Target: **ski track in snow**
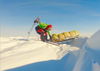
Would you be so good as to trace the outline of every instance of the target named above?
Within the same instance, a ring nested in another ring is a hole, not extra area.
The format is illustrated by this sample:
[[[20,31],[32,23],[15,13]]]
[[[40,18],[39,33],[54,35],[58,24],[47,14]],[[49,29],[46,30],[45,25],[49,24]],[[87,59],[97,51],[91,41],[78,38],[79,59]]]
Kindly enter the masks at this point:
[[[71,66],[74,67],[76,61],[79,55],[78,53],[81,52],[78,50],[81,50],[83,45],[87,41],[88,37],[80,37],[76,39],[67,41],[62,43],[58,46],[52,45],[53,44],[48,44],[44,42],[38,41],[36,41],[36,38],[30,38],[29,41],[24,41],[27,40],[22,37],[21,37],[13,38],[15,37],[9,38],[5,38],[1,37],[1,48],[0,52],[1,56],[0,61],[1,59],[1,71],[41,71],[41,70],[44,71],[65,71],[66,69],[65,65],[66,66],[70,68],[68,69],[71,70],[73,69],[69,67]],[[69,61],[69,62],[67,65],[66,62],[67,62]],[[70,61],[71,59],[72,61],[72,62]],[[39,66],[40,68],[40,69],[38,68]],[[73,64],[68,64],[71,63]],[[27,69],[28,67],[28,70]]]

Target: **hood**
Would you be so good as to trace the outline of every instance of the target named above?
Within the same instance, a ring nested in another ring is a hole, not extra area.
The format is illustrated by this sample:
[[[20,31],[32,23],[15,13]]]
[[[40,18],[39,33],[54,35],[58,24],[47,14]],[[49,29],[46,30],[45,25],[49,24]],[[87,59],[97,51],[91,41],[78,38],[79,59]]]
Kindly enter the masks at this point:
[[[47,30],[52,30],[53,28],[51,24],[47,26],[46,29]]]

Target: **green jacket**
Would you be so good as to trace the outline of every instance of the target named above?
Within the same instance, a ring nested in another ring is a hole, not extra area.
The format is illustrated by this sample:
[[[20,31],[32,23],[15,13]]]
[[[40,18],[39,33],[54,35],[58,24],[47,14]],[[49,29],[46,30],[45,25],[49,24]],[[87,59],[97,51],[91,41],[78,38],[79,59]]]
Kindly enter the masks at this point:
[[[43,29],[44,29],[49,25],[47,23],[43,24],[45,23],[40,22],[38,26]],[[47,35],[50,35],[50,31],[45,31],[49,34]]]

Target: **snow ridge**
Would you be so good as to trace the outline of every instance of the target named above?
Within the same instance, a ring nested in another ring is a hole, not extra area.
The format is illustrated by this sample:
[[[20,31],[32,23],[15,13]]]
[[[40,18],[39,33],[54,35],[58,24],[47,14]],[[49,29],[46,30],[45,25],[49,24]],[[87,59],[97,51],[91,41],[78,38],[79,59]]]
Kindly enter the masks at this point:
[[[97,42],[100,42],[100,36],[99,38],[100,32],[100,30],[94,34],[91,38],[86,37],[82,37],[82,36],[76,39],[68,41],[62,43],[58,46],[57,46],[50,44],[44,43],[46,42],[37,41],[37,39],[36,37],[32,37],[28,40],[30,41],[24,41],[26,40],[25,37],[11,37],[5,38],[1,37],[1,48],[0,52],[1,56],[0,61],[1,59],[1,71],[100,71],[100,56],[99,58],[100,52],[99,54],[100,44]]]

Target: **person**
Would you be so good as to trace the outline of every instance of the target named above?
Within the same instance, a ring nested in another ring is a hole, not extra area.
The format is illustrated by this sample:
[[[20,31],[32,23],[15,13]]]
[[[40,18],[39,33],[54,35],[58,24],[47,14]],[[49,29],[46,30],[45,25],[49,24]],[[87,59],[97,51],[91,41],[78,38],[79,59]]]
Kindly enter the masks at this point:
[[[39,25],[35,27],[36,32],[40,35],[41,41],[45,41],[43,42],[47,41],[51,41],[51,37],[50,30],[53,30],[53,26],[51,24],[49,25],[46,23],[44,23],[40,22],[39,15],[36,20],[35,19],[34,23],[38,23]],[[47,36],[48,34],[50,38],[48,39],[47,40]]]

